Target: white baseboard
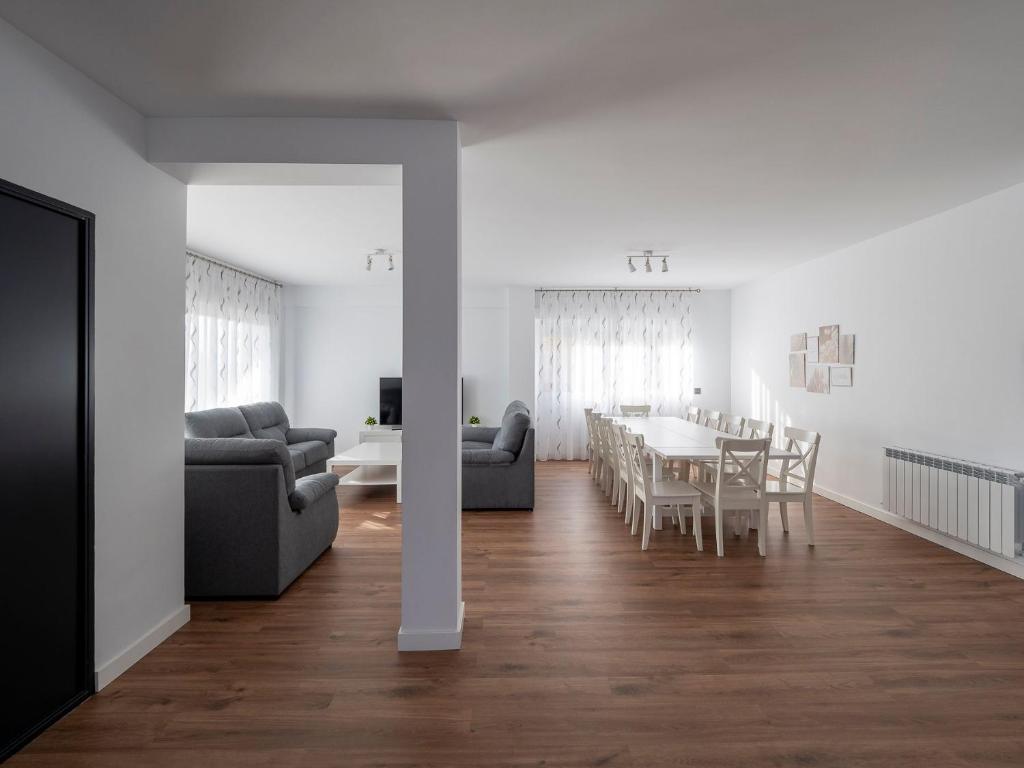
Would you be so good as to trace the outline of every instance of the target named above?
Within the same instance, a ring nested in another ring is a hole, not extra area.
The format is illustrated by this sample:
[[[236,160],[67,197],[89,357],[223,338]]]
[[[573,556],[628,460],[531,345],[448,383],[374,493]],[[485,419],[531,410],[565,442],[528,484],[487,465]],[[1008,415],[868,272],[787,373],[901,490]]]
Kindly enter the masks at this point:
[[[460,602],[457,625],[453,630],[432,630],[410,631],[401,626],[398,632],[398,651],[422,651],[457,650],[461,648],[465,607],[465,602]]]
[[[165,618],[141,637],[108,662],[95,670],[95,691],[101,690],[131,667],[190,620],[190,606],[186,604]]]
[[[966,556],[1021,579],[1024,579],[1024,563],[1019,560],[1011,560],[924,526],[875,506],[868,504],[815,484],[814,492],[819,495],[922,538]]]

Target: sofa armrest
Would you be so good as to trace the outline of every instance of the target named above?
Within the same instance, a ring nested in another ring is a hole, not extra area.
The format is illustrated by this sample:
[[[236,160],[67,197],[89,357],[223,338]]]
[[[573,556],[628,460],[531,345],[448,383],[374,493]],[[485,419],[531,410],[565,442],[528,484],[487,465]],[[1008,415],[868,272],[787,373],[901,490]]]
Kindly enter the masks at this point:
[[[312,505],[321,498],[332,492],[339,483],[340,478],[333,473],[320,473],[301,478],[296,481],[295,489],[288,496],[289,504],[292,510],[299,512]]]
[[[310,441],[318,441],[330,444],[334,441],[337,436],[337,432],[335,430],[323,428],[293,428],[287,429],[286,437],[288,444]]]
[[[493,443],[499,429],[496,427],[468,426],[462,426],[462,441],[471,441]]]

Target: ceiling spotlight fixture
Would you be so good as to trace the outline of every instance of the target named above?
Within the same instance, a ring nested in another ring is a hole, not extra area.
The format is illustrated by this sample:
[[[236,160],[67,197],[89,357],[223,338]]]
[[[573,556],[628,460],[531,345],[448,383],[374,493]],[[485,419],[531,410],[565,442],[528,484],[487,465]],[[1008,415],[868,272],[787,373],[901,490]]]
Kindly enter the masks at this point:
[[[366,271],[371,271],[372,267],[372,261],[373,257],[372,253],[367,255],[366,266]]]
[[[645,262],[644,269],[646,273],[652,273],[652,268],[650,260],[651,256],[649,251],[645,253]]]
[[[395,267],[394,266],[393,255],[389,251],[388,256],[388,264],[387,271],[394,271]]]
[[[662,259],[662,264],[661,271],[664,273],[668,272],[669,270],[667,262],[667,257],[663,256]]]
[[[630,273],[634,273],[638,270],[632,261],[632,255],[627,260],[628,264],[628,268]]]

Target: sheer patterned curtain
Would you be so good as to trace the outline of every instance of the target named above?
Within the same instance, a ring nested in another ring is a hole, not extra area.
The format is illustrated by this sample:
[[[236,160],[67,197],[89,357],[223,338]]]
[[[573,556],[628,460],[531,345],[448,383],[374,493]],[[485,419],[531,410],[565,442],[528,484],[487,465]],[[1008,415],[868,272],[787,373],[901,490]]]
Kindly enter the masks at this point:
[[[186,253],[185,410],[189,411],[278,398],[280,287],[276,284],[235,270],[192,253]]]
[[[536,421],[537,456],[541,460],[585,458],[587,438],[583,409],[587,407],[610,414],[622,404],[651,404],[653,415],[683,415],[693,388],[691,307],[685,291],[569,291],[540,291],[536,323],[537,366],[536,375],[537,406]]]

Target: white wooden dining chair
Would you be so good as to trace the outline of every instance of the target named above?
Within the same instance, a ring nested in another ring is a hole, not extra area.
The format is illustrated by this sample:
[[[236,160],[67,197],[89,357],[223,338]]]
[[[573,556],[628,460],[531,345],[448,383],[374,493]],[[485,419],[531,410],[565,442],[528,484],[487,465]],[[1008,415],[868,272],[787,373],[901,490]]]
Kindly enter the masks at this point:
[[[590,443],[590,457],[591,465],[590,469],[592,478],[596,484],[600,485],[600,481],[603,462],[603,458],[602,437],[598,429],[597,422],[601,418],[602,414],[596,411],[591,411],[587,426]]]
[[[774,424],[770,422],[747,418],[746,421],[746,427],[747,433],[743,436],[749,439],[764,439],[773,440],[774,430]]]
[[[617,472],[617,459],[612,435],[613,419],[608,416],[601,416],[597,422],[597,429],[601,436],[602,454],[602,470],[600,486],[602,490],[607,496],[611,497],[615,486],[615,479]]]
[[[651,409],[651,405],[620,405],[619,407],[621,415],[624,417],[645,417],[650,415]]]
[[[737,437],[743,437],[744,426],[746,421],[744,417],[725,413],[720,414],[718,430]]]
[[[713,429],[720,430],[721,412],[714,410],[706,410],[701,412],[701,425]]]
[[[595,462],[594,459],[594,441],[592,421],[593,408],[584,408],[585,422],[585,426],[587,437],[586,455],[588,463],[588,474],[593,475]]]
[[[692,485],[701,492],[703,503],[714,508],[717,555],[724,556],[724,516],[727,511],[746,516],[755,511],[759,516],[758,537],[758,549],[761,556],[766,556],[766,543],[768,503],[766,493],[766,480],[770,442],[766,440],[751,440],[731,438],[716,438],[719,456],[713,482],[700,479]],[[695,522],[694,533],[698,543],[698,549],[702,549],[702,535],[699,522]]]
[[[814,546],[813,503],[813,485],[817,456],[821,438],[819,433],[787,427],[784,430],[786,452],[799,454],[800,459],[784,459],[777,480],[767,481],[766,492],[768,503],[778,503],[784,532],[788,533],[789,529],[787,504],[791,502],[800,503],[803,509],[808,546]]]
[[[655,515],[662,515],[662,510],[669,507],[671,515],[677,517],[681,535],[686,535],[686,528],[684,507],[690,507],[690,514],[695,520],[695,528],[699,529],[699,522],[701,511],[701,493],[687,482],[673,479],[659,480],[654,478],[652,470],[643,459],[644,446],[642,436],[627,433],[626,437],[633,480],[633,494],[632,535],[637,533],[639,518],[643,516],[642,550],[648,550]],[[702,549],[702,541],[698,538],[698,549]]]
[[[687,421],[694,423],[700,423],[700,417],[701,409],[696,406],[688,406],[685,417]]]
[[[621,515],[624,510],[629,473],[628,450],[624,440],[624,434],[625,428],[621,425],[611,422],[608,427],[613,456],[613,473],[610,503],[617,508]]]

